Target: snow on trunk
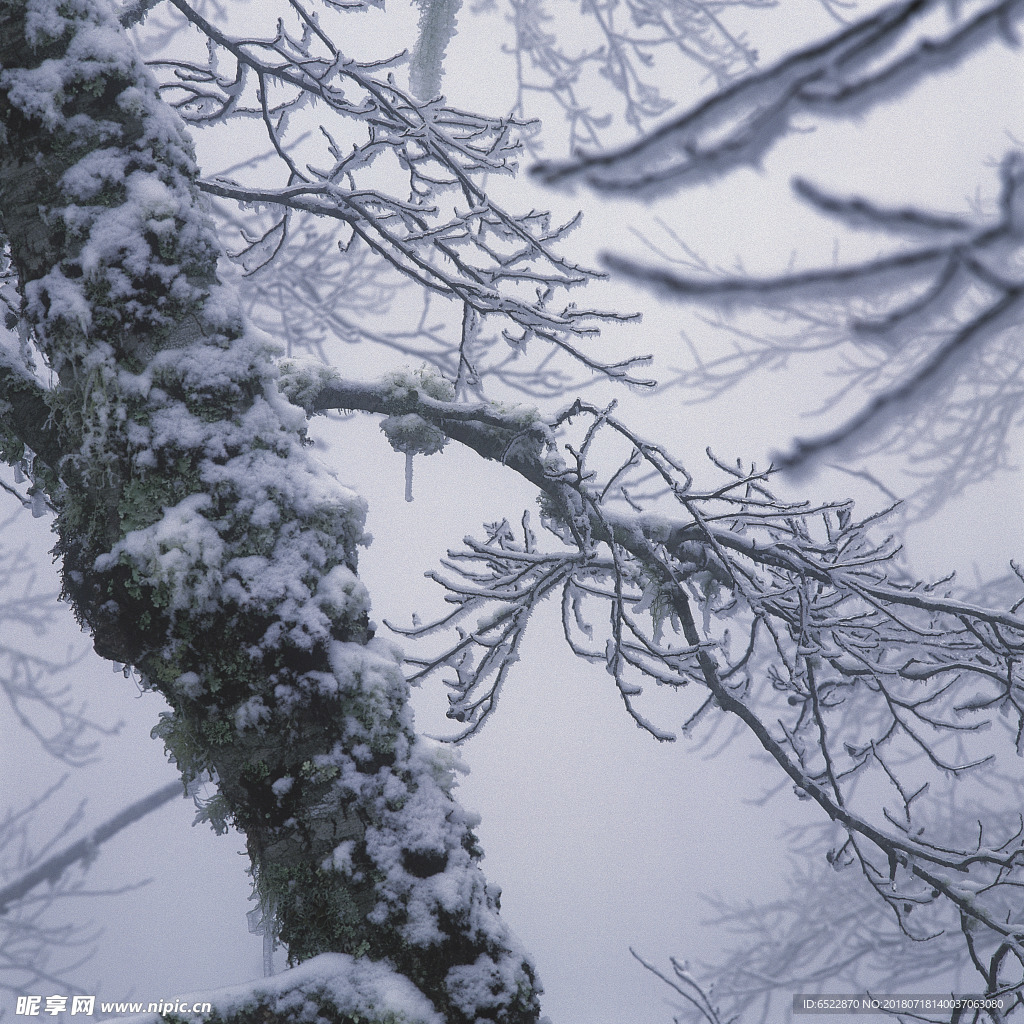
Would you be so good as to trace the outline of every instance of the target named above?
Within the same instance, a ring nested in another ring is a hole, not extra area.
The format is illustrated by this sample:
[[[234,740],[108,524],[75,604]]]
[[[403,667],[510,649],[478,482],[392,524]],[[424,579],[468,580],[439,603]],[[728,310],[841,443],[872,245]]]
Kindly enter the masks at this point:
[[[538,1020],[538,988],[532,967],[497,915],[498,894],[479,871],[473,819],[451,798],[458,764],[453,755],[416,739],[398,652],[371,636],[366,591],[356,575],[356,549],[363,535],[364,503],[317,464],[303,446],[304,413],[280,396],[272,344],[244,328],[232,289],[218,277],[219,246],[199,190],[190,142],[125,36],[108,0],[0,0],[0,216],[20,278],[25,314],[55,385],[28,397],[51,414],[35,426],[52,451],[44,479],[56,518],[64,591],[103,656],[135,666],[146,685],[163,693],[173,709],[156,728],[187,782],[212,777],[219,790],[204,812],[216,828],[232,822],[245,833],[260,901],[294,962],[331,952],[382,963],[407,978],[450,1024],[483,1020],[519,1024]],[[306,1020],[302,999],[280,1001],[268,1020]],[[3,455],[20,460],[9,439],[18,432],[5,412]],[[26,389],[26,374],[0,373],[0,400],[10,379]],[[391,1006],[381,1006],[374,1020],[394,1019]]]

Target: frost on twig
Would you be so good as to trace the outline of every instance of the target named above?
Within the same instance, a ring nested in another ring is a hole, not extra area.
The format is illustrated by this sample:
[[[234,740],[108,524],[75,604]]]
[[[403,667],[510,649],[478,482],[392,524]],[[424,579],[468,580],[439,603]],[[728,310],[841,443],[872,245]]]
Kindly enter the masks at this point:
[[[648,356],[608,360],[589,351],[602,324],[633,320],[634,316],[585,308],[560,296],[602,275],[567,258],[561,251],[564,238],[578,224],[578,215],[561,222],[545,211],[514,212],[501,205],[486,185],[486,176],[507,177],[515,174],[524,122],[459,110],[435,99],[420,100],[399,85],[390,61],[358,61],[340,49],[337,40],[348,38],[329,10],[292,0],[290,18],[268,26],[266,36],[232,35],[184,0],[170,0],[179,17],[207,44],[204,61],[154,54],[149,63],[161,78],[163,96],[188,122],[210,130],[251,121],[263,126],[263,150],[240,165],[203,179],[201,187],[213,197],[266,213],[250,218],[238,256],[249,273],[255,273],[299,241],[309,220],[317,218],[336,225],[335,259],[343,260],[349,248],[369,250],[376,260],[463,311],[459,383],[469,387],[491,362],[502,363],[509,348],[520,355],[529,347],[548,349],[585,368],[634,385],[650,386],[651,381],[637,372]],[[447,1],[431,5],[425,28],[452,5]]]
[[[925,77],[953,65],[997,38],[1015,45],[1017,24],[1024,15],[1023,0],[989,0],[951,4],[944,0],[902,0],[861,19],[830,38],[789,55],[772,68],[744,78],[637,141],[614,151],[584,154],[563,162],[540,162],[531,171],[548,184],[584,182],[594,188],[645,194],[655,194],[710,181],[740,166],[757,166],[766,152],[791,129],[797,114],[847,118],[862,113],[877,103],[897,98]]]
[[[1024,746],[1024,705],[1019,696],[1018,660],[1024,647],[1020,586],[1008,609],[958,598],[949,579],[926,584],[906,576],[898,544],[884,533],[884,515],[857,521],[849,502],[816,506],[780,501],[770,490],[769,474],[713,460],[713,482],[701,484],[663,447],[645,440],[607,409],[577,401],[553,418],[485,403],[464,404],[337,378],[319,403],[383,414],[419,415],[458,442],[522,475],[539,489],[540,531],[526,514],[517,528],[500,520],[450,554],[434,577],[443,586],[449,611],[432,621],[396,629],[414,643],[406,659],[415,680],[438,675],[449,688],[450,717],[461,725],[456,740],[472,735],[494,712],[522,650],[530,621],[545,598],[557,598],[565,641],[574,654],[606,669],[635,724],[661,741],[739,721],[771,758],[798,799],[813,801],[837,827],[833,861],[857,865],[870,889],[913,936],[931,916],[966,916],[981,936],[1024,962],[1024,946],[1001,910],[1024,880],[1024,828],[997,815],[970,837],[943,817],[953,786],[975,779],[982,785],[1020,784]],[[644,689],[666,687],[680,694],[680,724],[667,728],[645,712]]]
[[[984,986],[965,972],[965,940],[957,907],[932,897],[929,888],[907,886],[904,868],[898,867],[897,899],[880,899],[877,888],[867,884],[854,848],[836,826],[815,824],[792,830],[787,837],[792,856],[788,857],[784,891],[777,896],[738,902],[708,893],[704,923],[725,939],[726,952],[713,958],[704,956],[695,970],[715,994],[723,1021],[771,1021],[786,1018],[791,1011],[793,994],[825,991],[889,993],[943,991],[978,991]],[[971,849],[976,845],[980,811],[989,829],[1011,836],[1019,826],[1018,816],[1007,797],[1014,785],[1010,779],[993,779],[997,786],[959,785],[944,808],[932,801],[933,824]],[[884,896],[894,896],[888,870],[873,878]],[[948,1013],[927,1015],[932,1020],[951,1019]]]
[[[654,965],[643,959],[632,947],[629,952],[643,967],[685,999],[692,1008],[706,1024],[727,1024],[731,1018],[722,1019],[716,1006],[712,1001],[712,994],[703,987],[694,977],[687,963],[671,958],[672,976],[666,974]]]
[[[663,84],[694,73],[723,87],[749,73],[756,67],[757,53],[742,33],[732,28],[724,7],[755,9],[771,6],[772,0],[732,0],[728,5],[713,5],[684,0],[629,0],[619,3],[596,3],[591,0],[557,3],[546,0],[508,0],[508,18],[515,36],[511,46],[517,87],[514,113],[527,118],[540,97],[547,112],[553,106],[560,113],[563,130],[527,136],[524,141],[534,156],[550,150],[553,143],[573,154],[581,147],[602,151],[621,143],[623,137],[650,130],[672,109],[676,101]]]
[[[417,41],[410,58],[410,86],[413,94],[422,100],[434,99],[440,95],[444,70],[443,64],[447,48],[456,32],[456,17],[463,0],[415,0],[420,9],[420,15]]]

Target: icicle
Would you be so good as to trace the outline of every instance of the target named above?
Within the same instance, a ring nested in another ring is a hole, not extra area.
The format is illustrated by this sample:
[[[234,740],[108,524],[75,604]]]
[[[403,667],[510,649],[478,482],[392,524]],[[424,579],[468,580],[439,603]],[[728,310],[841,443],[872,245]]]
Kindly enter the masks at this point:
[[[412,483],[413,481],[413,459],[414,455],[412,451],[406,451],[405,484],[405,499],[408,503],[413,501]]]
[[[275,944],[273,934],[269,928],[264,930],[263,939],[263,969],[264,977],[270,977],[274,975],[273,953]]]
[[[16,484],[20,484],[24,482],[26,478],[22,471],[20,463],[14,465],[14,479]]]
[[[249,933],[262,936],[262,953],[264,978],[274,976],[273,954],[276,946],[274,931],[272,904],[268,898],[261,898],[257,907],[245,914]]]
[[[37,489],[32,496],[31,511],[34,518],[39,518],[45,516],[47,511],[47,506],[45,494],[41,489]]]
[[[635,604],[633,610],[634,614],[640,614],[648,611],[652,608],[655,598],[660,594],[660,583],[655,579],[649,579],[643,589],[641,597],[639,602]]]

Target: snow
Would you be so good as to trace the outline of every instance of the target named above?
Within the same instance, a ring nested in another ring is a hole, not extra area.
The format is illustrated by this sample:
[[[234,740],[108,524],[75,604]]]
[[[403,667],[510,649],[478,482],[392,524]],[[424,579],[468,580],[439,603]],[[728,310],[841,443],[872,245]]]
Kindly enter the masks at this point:
[[[25,289],[27,308],[30,315],[38,316],[45,310],[47,315],[55,321],[64,320],[78,325],[83,332],[89,331],[92,321],[92,311],[78,284],[69,280],[59,268],[54,268],[46,275],[37,281],[30,282]]]
[[[28,116],[38,117],[49,131],[55,130],[61,122],[58,100],[62,92],[64,81],[62,73],[63,66],[60,62],[48,60],[32,71],[5,71],[0,79],[7,91],[9,101]]]
[[[324,389],[341,378],[336,368],[310,358],[290,358],[282,361],[279,366],[281,374],[281,386],[288,399],[297,406],[311,413],[316,400]]]
[[[380,425],[393,449],[399,453],[431,455],[441,451],[449,440],[443,431],[429,423],[417,414],[387,416]]]
[[[352,840],[346,840],[336,847],[329,862],[329,866],[347,876],[352,876],[354,872],[352,857],[353,852],[355,849],[355,842]]]
[[[508,975],[508,964],[498,963],[486,955],[481,955],[474,964],[454,967],[447,974],[447,988],[453,995],[453,1003],[467,1015],[489,1010],[497,1010],[500,1004],[494,995],[515,984],[515,978]]]
[[[58,13],[57,9],[51,5],[30,2],[26,6],[26,38],[33,45],[41,45],[49,39],[59,37],[65,28],[65,20]]]
[[[235,712],[234,719],[236,730],[240,733],[247,729],[256,728],[271,718],[271,713],[259,696],[255,696],[239,705]],[[280,791],[272,786],[272,791],[278,796]]]
[[[273,1012],[283,1012],[309,1003],[308,1021],[313,1024],[322,1019],[315,1006],[314,997],[330,1000],[340,1013],[369,1024],[379,1021],[384,1024],[390,1013],[397,1024],[443,1024],[443,1020],[426,997],[406,978],[384,963],[342,954],[324,953],[276,976],[211,993],[189,995],[178,1001],[191,1005],[208,1002],[224,1016],[266,1006]],[[162,1024],[160,1016],[155,1012],[117,1019],[119,1024]],[[190,1021],[201,1020],[203,1015],[184,1013],[184,1019]],[[297,1016],[296,1024],[304,1018]]]
[[[203,692],[202,681],[196,672],[188,672],[180,674],[176,681],[177,690],[188,697],[196,698]]]
[[[414,370],[402,369],[390,372],[384,376],[383,380],[392,395],[396,397],[406,394],[423,393],[436,400],[449,402],[455,400],[456,392],[454,384],[432,367],[423,366]]]
[[[97,571],[107,570],[123,559],[133,563],[165,589],[171,608],[183,610],[192,608],[207,609],[214,607],[219,599],[223,576],[219,567],[224,555],[224,544],[215,527],[203,513],[211,504],[210,496],[202,494],[192,494],[174,507],[166,510],[163,518],[146,529],[132,531],[109,554],[98,557],[95,564]]]

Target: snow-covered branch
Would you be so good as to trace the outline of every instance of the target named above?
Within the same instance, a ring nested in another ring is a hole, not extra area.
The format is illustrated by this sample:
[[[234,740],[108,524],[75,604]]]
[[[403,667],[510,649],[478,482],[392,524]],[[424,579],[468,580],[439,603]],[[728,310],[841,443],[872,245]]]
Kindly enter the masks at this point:
[[[469,539],[436,574],[452,610],[434,622],[400,629],[402,635],[440,649],[407,657],[415,679],[440,672],[451,690],[449,714],[469,736],[491,715],[520,652],[529,619],[545,596],[560,595],[564,637],[575,654],[605,667],[637,725],[664,741],[676,736],[643,714],[644,684],[705,691],[684,732],[708,714],[740,720],[788,777],[799,797],[813,800],[842,830],[866,878],[897,915],[935,901],[972,921],[1019,956],[1024,952],[1016,927],[1000,918],[1000,901],[1017,880],[1024,849],[1019,835],[966,845],[962,834],[944,832],[931,816],[953,781],[998,771],[1019,775],[1017,753],[1024,748],[1024,707],[1018,695],[1018,660],[1024,648],[1020,600],[1007,609],[972,603],[953,595],[949,581],[926,584],[905,577],[894,541],[873,539],[879,521],[855,522],[850,504],[815,507],[781,502],[770,493],[767,474],[719,465],[720,483],[703,491],[662,446],[645,441],[611,412],[579,401],[548,421],[531,409],[450,402],[420,374],[397,374],[373,384],[346,382],[333,373],[285,363],[281,387],[310,411],[331,407],[362,410],[421,423],[522,475],[541,491],[541,525],[554,544],[542,545],[527,516],[518,532],[507,522],[490,524],[482,540]],[[917,756],[928,768],[914,784],[903,778],[904,766]],[[898,813],[870,795],[874,784],[890,787]]]
[[[358,62],[338,48],[331,12],[292,2],[292,22],[280,21],[266,38],[236,36],[210,21],[185,0],[171,0],[176,10],[209,44],[205,62],[157,56],[149,63],[161,75],[164,98],[189,122],[208,128],[258,123],[266,134],[266,150],[229,174],[208,176],[201,186],[211,195],[272,213],[273,224],[248,231],[242,258],[251,271],[276,257],[309,216],[334,219],[343,230],[342,246],[358,241],[409,281],[463,304],[473,315],[470,326],[477,359],[483,358],[486,326],[499,324],[499,337],[521,352],[533,339],[602,374],[634,384],[652,384],[635,372],[647,359],[646,355],[610,363],[587,352],[586,343],[604,323],[633,319],[626,315],[557,302],[557,295],[603,275],[573,262],[560,252],[560,244],[579,217],[560,223],[543,211],[516,213],[506,209],[485,185],[487,176],[514,175],[525,122],[474,114],[431,99],[421,100],[400,88],[385,61]],[[477,375],[475,365],[468,365],[466,381]]]

